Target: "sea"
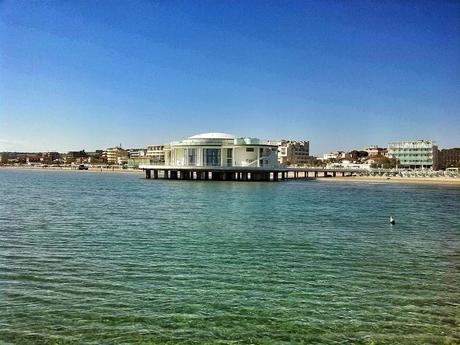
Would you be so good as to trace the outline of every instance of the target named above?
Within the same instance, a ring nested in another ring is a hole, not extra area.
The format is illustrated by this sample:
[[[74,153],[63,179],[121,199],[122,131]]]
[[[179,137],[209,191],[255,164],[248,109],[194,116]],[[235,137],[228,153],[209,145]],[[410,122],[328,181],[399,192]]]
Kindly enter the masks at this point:
[[[460,344],[460,187],[422,184],[313,181],[241,182],[146,180],[142,174],[0,169],[0,343],[13,344]],[[391,215],[397,224],[388,223]]]

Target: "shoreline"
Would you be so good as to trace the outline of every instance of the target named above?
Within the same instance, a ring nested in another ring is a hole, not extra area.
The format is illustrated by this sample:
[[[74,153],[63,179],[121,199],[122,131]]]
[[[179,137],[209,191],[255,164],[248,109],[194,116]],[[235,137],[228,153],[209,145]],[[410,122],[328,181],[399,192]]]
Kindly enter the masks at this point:
[[[396,184],[400,183],[417,184],[455,186],[460,186],[460,178],[436,177],[393,177],[375,176],[377,177],[369,176],[348,176],[344,177],[319,177],[315,179],[309,179],[309,181],[332,182],[342,182],[367,183],[371,182],[376,183],[387,183]],[[38,171],[70,172],[74,172],[109,173],[142,174],[144,170],[132,169],[118,169],[90,168],[87,170],[82,170],[66,168],[48,167],[38,167],[16,166],[0,166],[0,169],[11,170]],[[289,178],[287,181],[305,180],[301,178],[293,179]]]
[[[127,169],[120,169],[90,168],[87,170],[81,170],[68,168],[48,167],[38,167],[16,166],[0,166],[0,169],[15,170],[38,171],[44,171],[67,172],[85,172],[108,173],[143,173],[143,170]]]
[[[365,176],[349,176],[345,177],[334,177],[320,178],[316,180],[323,182],[325,181],[334,182],[356,182],[354,183],[364,182],[368,183],[370,182],[382,184],[384,183],[393,184],[405,184],[403,183],[412,184],[441,185],[456,186],[460,186],[460,179],[444,177],[422,177],[418,178],[414,177],[385,177],[377,176],[379,177]]]

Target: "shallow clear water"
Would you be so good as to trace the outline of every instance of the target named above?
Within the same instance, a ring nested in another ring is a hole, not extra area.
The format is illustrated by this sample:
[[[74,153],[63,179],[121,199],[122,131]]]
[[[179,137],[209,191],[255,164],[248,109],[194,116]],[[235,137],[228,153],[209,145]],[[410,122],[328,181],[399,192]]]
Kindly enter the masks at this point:
[[[106,174],[86,172],[60,172],[0,170],[0,339],[7,343],[196,343],[232,343],[288,344],[295,343],[430,344],[459,343],[460,332],[460,187],[308,181],[268,183],[211,182],[146,180],[136,174]],[[387,222],[391,214],[398,223],[393,227]]]

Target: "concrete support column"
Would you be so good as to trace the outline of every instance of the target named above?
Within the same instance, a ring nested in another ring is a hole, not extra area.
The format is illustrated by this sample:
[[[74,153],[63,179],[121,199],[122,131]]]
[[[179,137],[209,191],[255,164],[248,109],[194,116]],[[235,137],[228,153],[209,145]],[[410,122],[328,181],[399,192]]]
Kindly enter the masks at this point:
[[[158,179],[158,170],[154,169],[156,170],[153,170],[153,177],[154,179]]]
[[[173,179],[177,179],[178,177],[178,171],[171,171],[170,174],[170,178]]]
[[[164,179],[169,179],[169,171],[167,170],[163,170],[164,174]]]
[[[146,179],[150,179],[151,177],[151,170],[147,170],[149,169],[145,170],[146,178]]]
[[[273,172],[273,181],[278,181],[279,179],[278,174],[280,173],[276,172]]]
[[[265,180],[269,182],[271,181],[271,178],[270,174],[271,176],[270,172],[266,172],[265,175]]]
[[[335,171],[332,173],[333,177],[336,177],[336,172]]]

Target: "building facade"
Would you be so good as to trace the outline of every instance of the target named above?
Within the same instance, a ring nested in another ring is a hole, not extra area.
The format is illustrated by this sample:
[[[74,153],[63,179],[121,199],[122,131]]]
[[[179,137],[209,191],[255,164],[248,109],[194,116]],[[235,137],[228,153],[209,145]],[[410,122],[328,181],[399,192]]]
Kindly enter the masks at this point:
[[[377,145],[372,145],[364,149],[368,154],[369,157],[376,157],[383,156],[387,155],[388,150],[385,148],[378,147]]]
[[[66,164],[75,163],[79,164],[83,162],[88,156],[84,149],[80,151],[69,151],[65,156],[65,162]]]
[[[437,165],[437,154],[438,150],[437,147],[433,141],[425,140],[416,140],[414,141],[402,141],[389,143],[388,148],[388,154],[390,157],[398,159],[401,167],[414,169],[423,168],[435,169]]]
[[[120,161],[126,161],[127,163],[128,157],[128,152],[120,147],[114,147],[112,148],[108,148],[105,153],[106,155],[107,163],[110,164],[120,164]]]
[[[449,149],[443,149],[438,151],[438,168],[443,170],[447,168],[454,167],[460,167],[460,148],[451,148]]]
[[[150,145],[148,146],[147,147],[146,156],[149,157],[151,162],[156,165],[161,165],[165,164],[165,145]]]
[[[134,159],[146,156],[146,150],[144,149],[129,149],[128,152],[128,156],[130,159]]]
[[[331,163],[327,164],[326,167],[329,168],[349,169],[359,169],[370,170],[372,164],[368,163],[358,163],[347,160],[342,160],[341,162]]]
[[[347,153],[343,151],[336,151],[324,154],[323,153],[323,157],[318,159],[325,161],[332,160],[349,158],[347,155]]]
[[[309,158],[309,141],[285,140],[281,140],[276,143],[278,147],[278,162],[283,165],[298,164],[304,164],[308,162]]]
[[[256,138],[243,138],[224,133],[206,133],[192,136],[183,140],[172,142],[164,147],[165,157],[165,165],[176,167],[188,167],[192,166],[203,167],[241,167],[264,168],[274,168],[278,166],[277,154],[278,150],[278,146]]]

